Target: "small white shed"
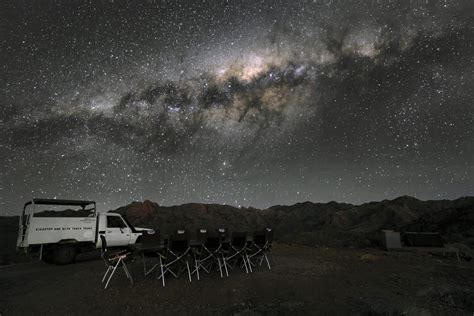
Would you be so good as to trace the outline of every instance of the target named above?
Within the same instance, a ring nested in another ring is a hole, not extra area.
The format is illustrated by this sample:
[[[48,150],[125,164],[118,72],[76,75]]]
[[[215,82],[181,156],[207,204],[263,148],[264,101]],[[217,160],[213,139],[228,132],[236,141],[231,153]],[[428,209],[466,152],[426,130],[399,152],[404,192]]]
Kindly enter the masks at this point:
[[[387,250],[400,248],[402,247],[401,242],[400,232],[398,232],[391,230],[383,230],[384,236],[384,244]]]

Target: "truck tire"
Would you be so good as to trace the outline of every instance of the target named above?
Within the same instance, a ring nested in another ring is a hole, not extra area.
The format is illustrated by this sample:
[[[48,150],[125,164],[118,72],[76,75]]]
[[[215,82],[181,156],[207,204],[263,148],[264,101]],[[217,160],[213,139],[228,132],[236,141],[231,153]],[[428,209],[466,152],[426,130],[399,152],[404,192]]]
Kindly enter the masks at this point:
[[[62,265],[73,263],[75,261],[76,253],[77,255],[77,250],[76,246],[72,245],[60,245],[60,246],[56,248],[53,252],[53,260],[55,264]]]

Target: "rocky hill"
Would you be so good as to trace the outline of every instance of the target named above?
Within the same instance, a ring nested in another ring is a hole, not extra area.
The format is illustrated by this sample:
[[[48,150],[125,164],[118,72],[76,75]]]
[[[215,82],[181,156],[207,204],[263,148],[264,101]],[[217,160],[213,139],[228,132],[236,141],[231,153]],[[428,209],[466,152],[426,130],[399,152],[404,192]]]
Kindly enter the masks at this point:
[[[275,229],[277,239],[288,242],[300,243],[315,246],[320,245],[342,247],[362,247],[376,244],[380,240],[378,233],[383,229],[392,229],[404,231],[439,231],[447,242],[460,242],[474,247],[474,197],[465,197],[454,200],[421,201],[412,197],[404,196],[391,200],[387,200],[359,205],[332,202],[326,203],[303,202],[288,206],[273,206],[267,209],[241,208],[225,205],[191,203],[178,206],[161,206],[151,201],[135,202],[113,211],[123,215],[136,226],[149,227],[154,228],[165,234],[179,228],[186,228],[192,231],[204,227],[210,229],[226,227],[232,230],[256,230],[269,226]]]
[[[163,234],[167,234],[176,229],[185,228],[194,231],[200,228],[216,229],[220,227],[225,227],[235,231],[240,230],[249,230],[262,229],[269,225],[266,214],[268,210],[262,210],[251,208],[238,208],[228,205],[191,203],[177,206],[161,206],[156,203],[147,200],[143,202],[133,202],[126,206],[121,207],[113,211],[119,213],[126,218],[134,225],[140,227],[149,227],[158,230]]]

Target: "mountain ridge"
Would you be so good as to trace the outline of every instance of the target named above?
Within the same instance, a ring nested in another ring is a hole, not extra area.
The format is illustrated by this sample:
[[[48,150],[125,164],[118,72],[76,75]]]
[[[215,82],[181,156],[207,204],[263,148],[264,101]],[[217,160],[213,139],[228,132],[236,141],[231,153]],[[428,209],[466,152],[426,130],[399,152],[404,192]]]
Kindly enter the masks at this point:
[[[288,205],[276,205],[263,209],[216,204],[190,203],[174,206],[161,206],[153,201],[134,202],[110,211],[120,213],[136,226],[155,228],[165,234],[183,227],[192,231],[202,228],[215,229],[219,227],[225,227],[235,231],[240,230],[253,231],[269,226],[275,228],[278,240],[314,245],[361,247],[373,245],[378,239],[377,234],[383,229],[426,231],[439,231],[448,242],[461,242],[474,246],[474,197],[461,197],[454,200],[429,200],[425,201],[409,196],[401,196],[394,199],[371,202],[356,205],[332,201],[324,203],[306,201]]]

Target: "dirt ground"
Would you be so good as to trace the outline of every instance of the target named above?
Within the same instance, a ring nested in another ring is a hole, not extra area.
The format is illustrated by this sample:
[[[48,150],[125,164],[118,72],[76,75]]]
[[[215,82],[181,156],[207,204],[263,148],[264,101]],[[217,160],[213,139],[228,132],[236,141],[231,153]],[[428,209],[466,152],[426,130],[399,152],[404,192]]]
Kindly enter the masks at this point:
[[[121,270],[117,272],[107,290],[102,289],[101,278],[106,269],[101,260],[85,260],[72,265],[60,266],[46,264],[38,261],[0,267],[0,315],[51,314],[85,315],[90,314],[113,315],[154,314],[251,315],[324,314],[379,315],[474,315],[474,262],[463,261],[459,262],[453,257],[446,258],[424,254],[387,252],[376,249],[344,249],[312,248],[294,245],[276,244],[272,253],[272,271],[260,266],[252,275],[240,270],[232,271],[230,277],[222,279],[216,271],[190,283],[184,276],[179,279],[169,278],[165,288],[152,276],[144,278],[141,257],[129,264],[135,283],[132,287]]]

